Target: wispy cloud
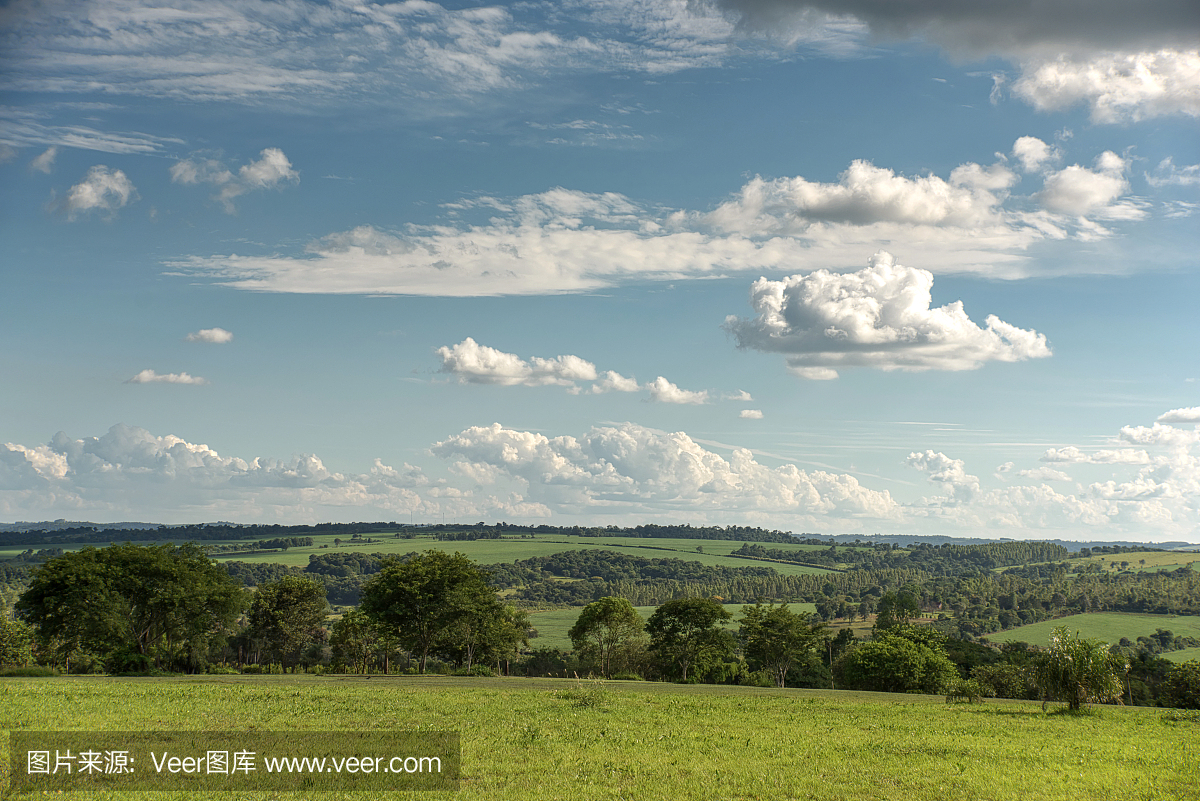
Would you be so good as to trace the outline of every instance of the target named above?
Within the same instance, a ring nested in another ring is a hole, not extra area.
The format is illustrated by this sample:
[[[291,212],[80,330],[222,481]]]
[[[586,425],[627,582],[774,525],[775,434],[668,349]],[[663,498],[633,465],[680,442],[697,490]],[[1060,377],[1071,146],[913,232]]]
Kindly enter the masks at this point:
[[[206,379],[193,376],[185,372],[160,374],[152,369],[144,369],[124,383],[138,384],[161,383],[191,385],[202,385],[207,383]]]
[[[221,160],[210,158],[191,158],[177,162],[170,169],[171,180],[175,183],[186,184],[207,183],[215,186],[219,189],[213,198],[221,203],[226,213],[236,214],[234,199],[251,191],[265,189],[277,188],[286,183],[299,183],[300,176],[280,148],[266,148],[261,152],[258,160],[249,162],[233,173]]]

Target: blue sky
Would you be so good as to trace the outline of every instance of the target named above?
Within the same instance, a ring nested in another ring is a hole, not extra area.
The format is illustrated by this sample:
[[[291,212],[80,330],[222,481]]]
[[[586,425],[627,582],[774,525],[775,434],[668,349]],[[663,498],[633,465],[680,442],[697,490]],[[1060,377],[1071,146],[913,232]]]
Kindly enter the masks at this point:
[[[1142,3],[1016,3],[575,0],[564,3],[305,2],[263,0],[12,2],[0,7],[0,520],[315,522],[373,520],[625,525],[649,521],[755,525],[810,532],[1199,541],[1200,511],[1197,214],[1200,209],[1200,12],[1183,0]]]

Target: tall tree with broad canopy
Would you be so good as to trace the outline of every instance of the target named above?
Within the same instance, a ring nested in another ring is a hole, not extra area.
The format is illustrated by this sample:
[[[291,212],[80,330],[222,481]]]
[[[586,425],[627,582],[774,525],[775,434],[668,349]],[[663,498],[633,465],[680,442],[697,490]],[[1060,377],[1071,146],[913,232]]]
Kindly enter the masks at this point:
[[[919,614],[919,606],[917,598],[911,593],[904,591],[898,592],[887,592],[880,599],[877,606],[877,616],[874,629],[881,632],[894,628],[908,625],[911,620]]]
[[[1078,631],[1072,638],[1066,626],[1058,626],[1052,630],[1048,649],[1034,658],[1034,679],[1043,700],[1043,710],[1049,700],[1066,701],[1070,710],[1078,711],[1084,703],[1119,701],[1123,691],[1122,678],[1130,667],[1124,656],[1110,651],[1107,643],[1097,639],[1081,637]]]
[[[734,646],[733,634],[719,627],[720,622],[733,618],[720,603],[710,598],[680,598],[669,601],[658,607],[646,622],[646,631],[650,638],[650,650],[671,673],[678,669],[681,682],[687,682],[690,668],[701,666],[733,652]]]
[[[481,618],[491,614],[498,615],[504,610],[488,581],[488,575],[461,553],[448,554],[442,551],[431,550],[404,560],[392,556],[384,560],[381,570],[364,585],[359,609],[397,635],[403,646],[419,656],[419,671],[424,673],[429,654],[450,646],[462,632],[453,630],[464,624],[473,629]],[[475,624],[464,622],[474,620]]]
[[[607,596],[585,606],[576,622],[568,633],[573,646],[583,659],[592,661],[600,670],[603,677],[609,677],[627,662],[628,653],[644,643],[644,621],[626,598]]]
[[[298,665],[303,648],[317,636],[326,616],[327,601],[324,583],[300,576],[284,576],[278,581],[259,586],[255,592],[249,615],[249,632],[251,639],[286,668]]]
[[[754,668],[770,671],[777,687],[785,687],[787,674],[793,665],[815,649],[822,638],[825,626],[822,622],[812,623],[810,614],[804,611],[792,612],[785,603],[778,606],[758,604],[743,607],[739,635],[746,658]]]
[[[34,625],[43,641],[58,639],[65,648],[87,648],[116,664],[129,655],[161,667],[194,668],[203,660],[211,642],[226,635],[248,603],[246,592],[195,544],[136,546],[128,543],[101,548],[87,548],[57,556],[35,570],[28,590],[19,598],[15,609],[21,617]]]
[[[837,668],[842,686],[846,689],[901,693],[943,694],[959,676],[958,670],[944,651],[945,636],[929,628],[902,624],[875,634],[870,641],[853,646],[839,660]]]

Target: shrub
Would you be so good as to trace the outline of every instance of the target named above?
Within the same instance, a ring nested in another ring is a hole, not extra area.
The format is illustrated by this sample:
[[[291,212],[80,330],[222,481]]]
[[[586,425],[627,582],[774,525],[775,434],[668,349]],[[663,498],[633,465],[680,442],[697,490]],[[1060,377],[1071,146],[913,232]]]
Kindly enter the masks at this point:
[[[1193,660],[1174,665],[1167,674],[1164,682],[1163,691],[1164,702],[1175,708],[1196,710],[1200,708],[1200,661]]]
[[[980,703],[984,697],[993,697],[993,693],[990,688],[973,679],[960,679],[954,683],[948,691],[946,697],[946,703],[957,702]]]
[[[0,677],[42,677],[59,676],[58,671],[49,667],[34,665],[29,666],[11,667],[0,669]]]

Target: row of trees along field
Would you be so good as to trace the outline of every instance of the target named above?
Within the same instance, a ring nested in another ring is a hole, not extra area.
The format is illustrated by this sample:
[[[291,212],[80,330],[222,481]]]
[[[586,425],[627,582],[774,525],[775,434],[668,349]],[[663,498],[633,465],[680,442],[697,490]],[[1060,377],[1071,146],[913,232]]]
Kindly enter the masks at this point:
[[[337,663],[357,671],[409,662],[422,671],[431,657],[469,671],[481,662],[509,665],[531,633],[522,607],[565,602],[585,609],[572,633],[573,654],[534,653],[525,659],[527,672],[576,670],[705,681],[766,681],[813,686],[843,685],[879,689],[930,689],[948,675],[938,654],[946,655],[962,680],[971,676],[991,693],[1029,695],[1037,682],[1018,651],[997,652],[969,642],[972,628],[1045,617],[1064,610],[1195,606],[1197,577],[1190,570],[1153,574],[1114,574],[1067,562],[1018,565],[993,573],[1016,559],[1061,555],[1052,549],[1004,544],[926,548],[917,561],[930,570],[896,567],[871,569],[840,561],[843,572],[781,577],[765,564],[741,568],[711,567],[680,559],[650,559],[601,550],[574,551],[481,568],[461,555],[434,551],[397,558],[351,552],[314,554],[305,570],[270,564],[229,563],[219,568],[196,546],[116,546],[55,554],[35,571],[15,605],[19,616],[35,627],[38,655],[51,661],[90,660],[111,670],[148,669],[197,670],[214,661],[292,666]],[[1160,700],[1172,669],[1156,655],[1191,642],[1163,631],[1119,646],[1131,666],[1126,694],[1138,701]],[[598,639],[583,623],[617,607],[625,614],[635,605],[662,605],[643,629],[628,615],[624,629],[641,633],[615,642],[609,629]],[[848,630],[829,636],[821,621],[877,614],[874,639],[856,647]],[[798,632],[785,669],[763,656],[770,640],[761,634],[768,622],[777,629]],[[331,587],[362,603],[329,627],[325,609]],[[719,601],[747,604],[737,637],[713,626],[725,615]],[[818,615],[810,617],[760,602],[808,601],[817,603]],[[677,647],[704,629],[704,648],[690,656]],[[870,664],[888,666],[889,684],[866,678]],[[911,628],[911,618],[932,611],[940,619],[931,627]],[[663,618],[686,600],[691,618]],[[508,589],[513,606],[500,602],[495,590]],[[947,575],[947,565],[958,565],[959,575]]]

